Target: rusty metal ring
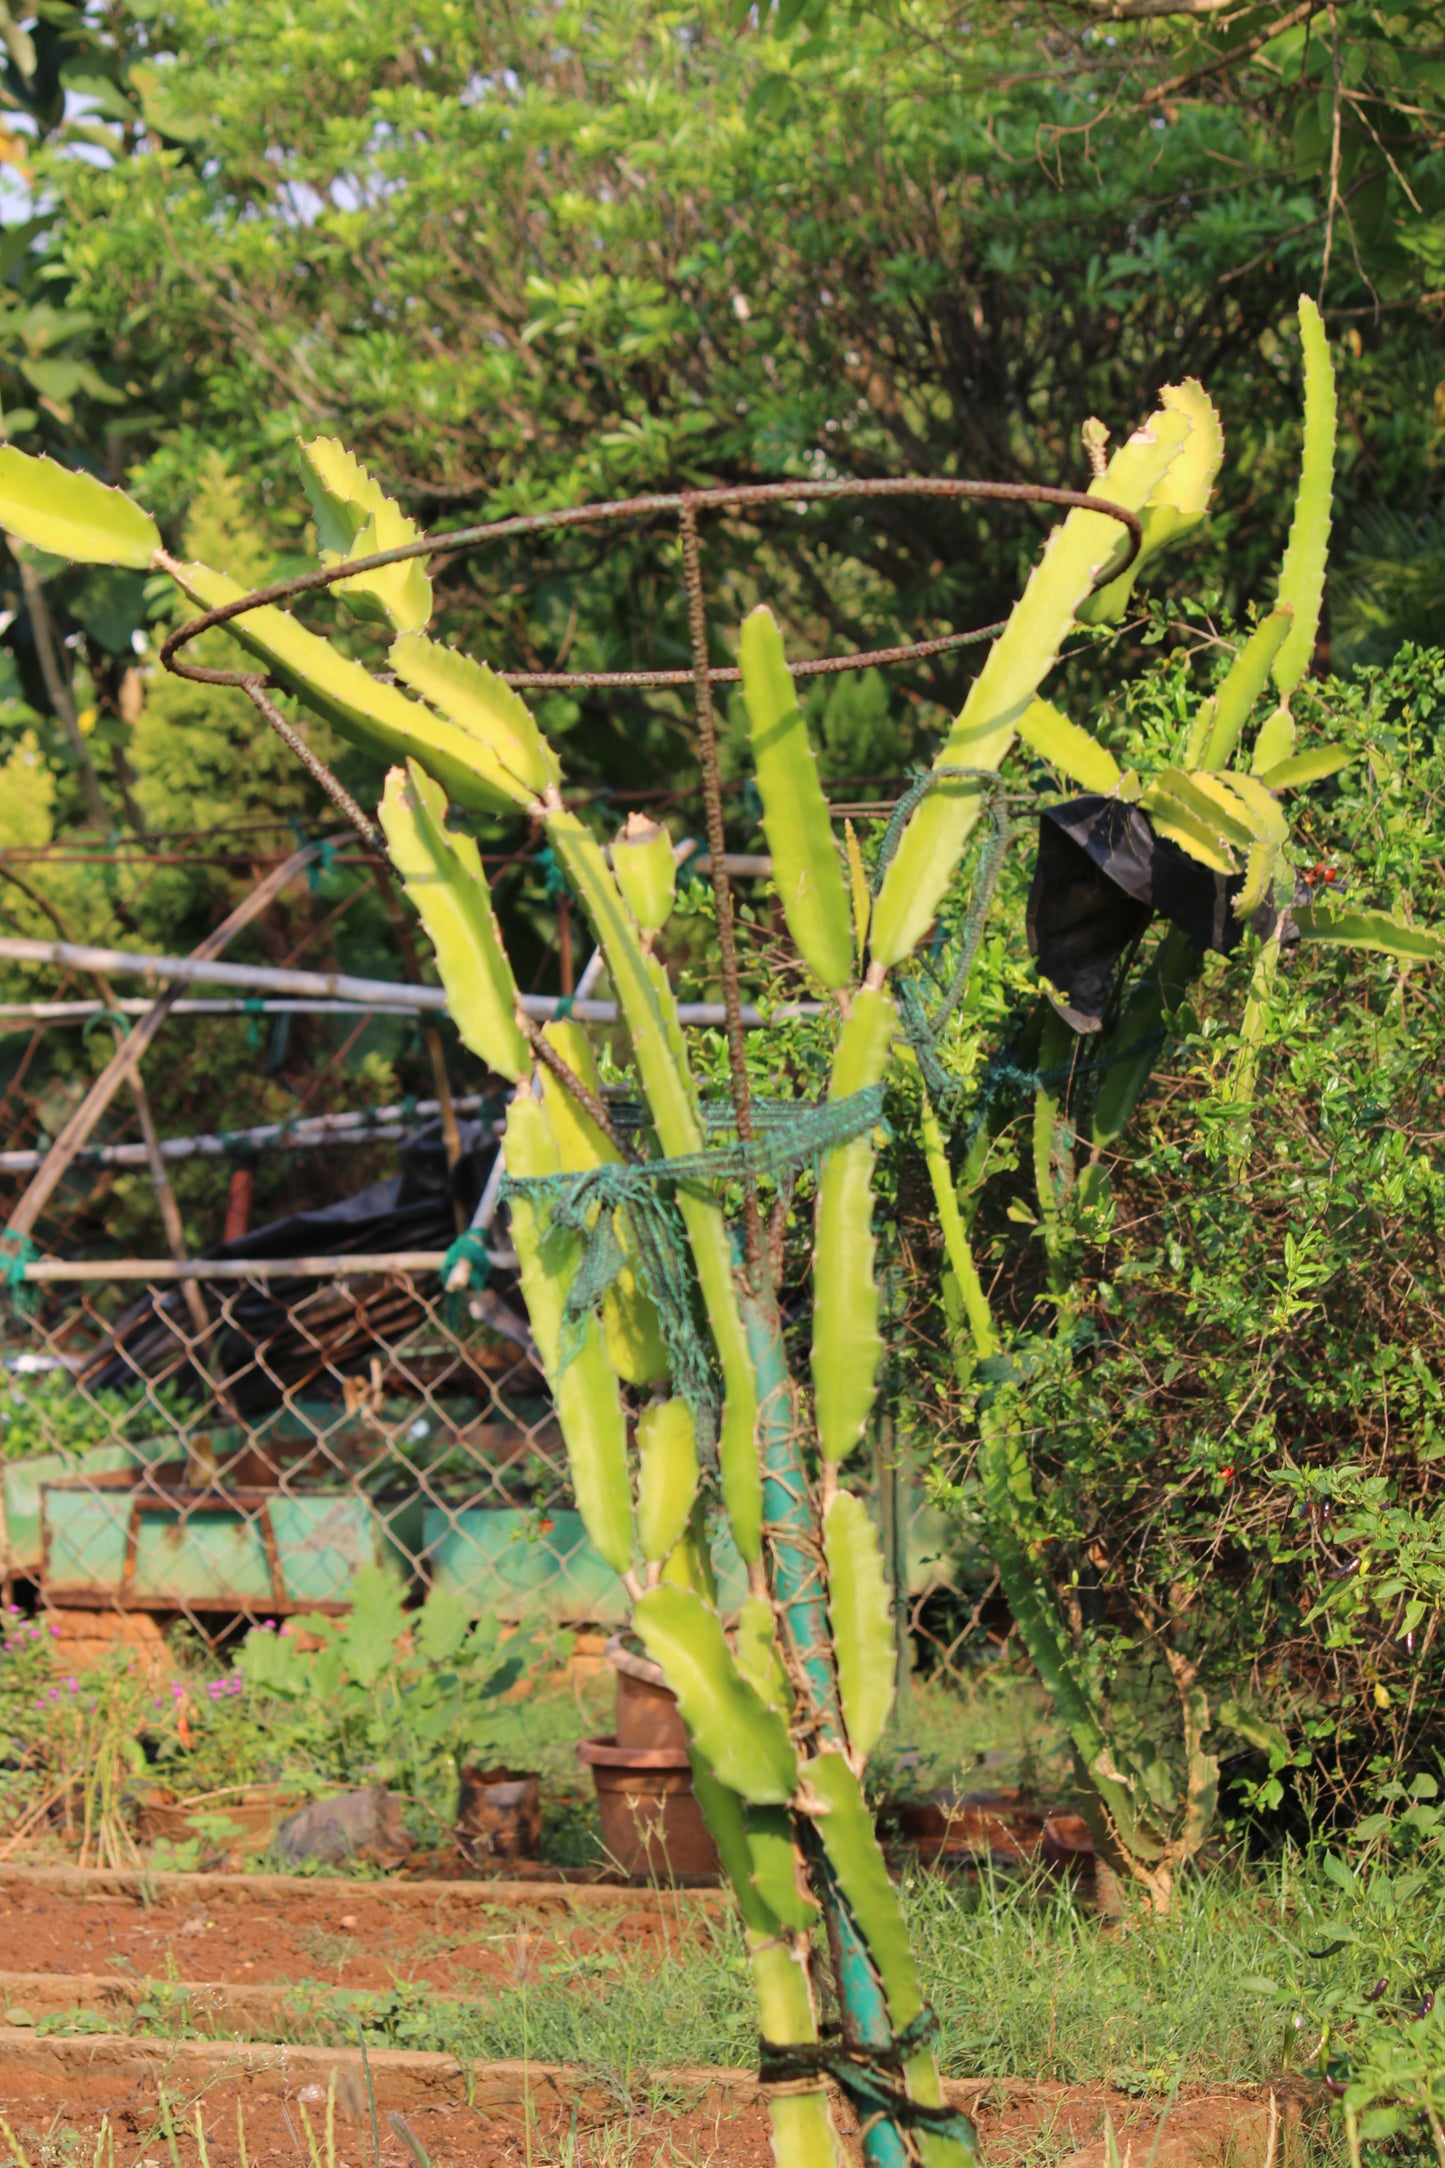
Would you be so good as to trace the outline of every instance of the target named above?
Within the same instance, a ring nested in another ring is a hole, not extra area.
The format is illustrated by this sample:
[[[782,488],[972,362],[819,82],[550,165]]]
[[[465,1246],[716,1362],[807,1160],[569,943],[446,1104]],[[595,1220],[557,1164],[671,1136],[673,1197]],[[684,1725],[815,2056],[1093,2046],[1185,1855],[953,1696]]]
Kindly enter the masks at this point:
[[[1128,531],[1129,553],[1095,583],[1114,580],[1133,563],[1142,545],[1142,527],[1137,514],[1105,498],[1085,492],[1042,485],[934,477],[744,484],[602,502],[509,518],[455,530],[269,584],[185,622],[169,634],[159,653],[162,666],[185,679],[243,687],[256,673],[212,670],[179,661],[180,650],[206,631],[260,607],[286,602],[357,574],[447,550],[467,548],[526,534],[556,531],[661,514],[765,507],[769,505],[914,497],[967,501],[1047,504],[1096,511],[1119,522]],[[655,689],[698,684],[698,669],[630,672],[497,672],[512,687],[542,690]],[[794,663],[796,677],[836,673],[922,659],[995,636],[1005,620],[965,632],[852,655]],[[735,666],[707,667],[709,683],[736,683],[741,675]]]

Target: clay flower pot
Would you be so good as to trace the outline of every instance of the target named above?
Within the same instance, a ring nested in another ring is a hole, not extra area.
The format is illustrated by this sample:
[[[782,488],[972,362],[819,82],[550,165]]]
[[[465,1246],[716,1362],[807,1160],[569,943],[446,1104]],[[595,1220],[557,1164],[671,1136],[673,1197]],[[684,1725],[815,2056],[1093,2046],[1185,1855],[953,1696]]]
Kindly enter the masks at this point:
[[[625,1648],[620,1635],[608,1642],[606,1653],[617,1674],[615,1733],[579,1743],[578,1759],[592,1770],[605,1848],[611,1860],[634,1881],[713,1882],[719,1877],[719,1859],[694,1793],[685,1732],[674,1695],[667,1689],[659,1666]]]
[[[513,1862],[534,1860],[539,1856],[541,1833],[540,1779],[536,1773],[513,1771],[504,1767],[485,1770],[466,1766],[460,1772],[458,1804],[454,1835],[458,1853],[465,1864],[474,1867],[497,1861]]]

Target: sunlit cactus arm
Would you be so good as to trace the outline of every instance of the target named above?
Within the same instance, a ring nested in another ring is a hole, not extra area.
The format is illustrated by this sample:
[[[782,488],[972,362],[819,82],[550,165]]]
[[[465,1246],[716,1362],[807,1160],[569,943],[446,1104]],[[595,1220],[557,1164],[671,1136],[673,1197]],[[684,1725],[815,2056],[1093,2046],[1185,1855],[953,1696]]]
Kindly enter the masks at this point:
[[[681,1040],[674,999],[661,966],[644,953],[637,930],[601,848],[577,816],[549,804],[545,817],[550,841],[599,942],[630,1036],[643,1090],[664,1153],[670,1157],[688,1156],[704,1149],[705,1137]],[[678,1199],[723,1379],[724,1405],[718,1448],[723,1499],[739,1554],[751,1566],[761,1555],[761,1488],[754,1431],[758,1395],[743,1328],[730,1247],[720,1202],[712,1190],[701,1185],[681,1184]]]
[[[781,1833],[785,1852],[781,1897],[786,1910],[790,1893],[794,1908],[786,1922],[768,1902],[760,1882],[777,1894],[781,1877],[775,1872],[760,1877],[756,1811],[751,1814],[738,1795],[719,1783],[702,1757],[693,1753],[695,1787],[743,1921],[764,2039],[778,2046],[817,2046],[820,2035],[812,1975],[809,1923],[816,1910],[801,1904],[795,1885],[795,1860],[790,1836]],[[834,2131],[826,2081],[820,2075],[815,2086],[800,2086],[773,2094],[769,2101],[776,2159],[792,2168],[845,2168],[849,2155]]]
[[[1290,532],[1280,575],[1277,606],[1293,611],[1292,626],[1272,664],[1276,687],[1285,703],[1309,667],[1314,654],[1323,599],[1330,532],[1336,438],[1337,402],[1333,364],[1321,313],[1312,298],[1300,296],[1299,316],[1304,368],[1304,425],[1301,473]]]
[[[513,1199],[512,1228],[524,1299],[565,1439],[578,1509],[595,1550],[618,1574],[629,1575],[633,1560],[633,1519],[627,1457],[627,1434],[617,1377],[609,1359],[600,1320],[589,1316],[581,1326],[581,1344],[568,1360],[563,1345],[563,1311],[582,1259],[579,1237],[552,1226],[547,1209],[523,1193]],[[514,1099],[508,1117],[504,1149],[508,1172],[514,1179],[544,1177],[560,1173],[559,1154],[542,1107],[525,1093]]]
[[[1186,379],[1182,384],[1165,387],[1160,396],[1163,407],[1187,414],[1192,426],[1188,446],[1151,491],[1141,510],[1142,544],[1137,557],[1125,573],[1086,599],[1078,614],[1082,623],[1103,624],[1120,621],[1137,579],[1153,557],[1185,540],[1204,520],[1224,454],[1224,438],[1219,416],[1203,387],[1196,379]],[[1107,442],[1105,432],[1098,432],[1100,442]]]
[[[806,1763],[802,1773],[805,1787],[818,1803],[815,1825],[848,1914],[880,1984],[892,2038],[908,2040],[911,2028],[927,2025],[927,2011],[906,1927],[856,1775],[842,1754],[829,1751]],[[946,2128],[918,2124],[908,2133],[925,2168],[973,2168],[977,2149],[968,2119],[954,2115]],[[927,2029],[904,2056],[901,2074],[908,2096],[926,2109],[943,2111],[943,2092],[932,2029]],[[913,2147],[897,2156],[906,2161]]]
[[[993,646],[934,765],[996,772],[1014,742],[1018,725],[1076,621],[1078,609],[1119,548],[1119,523],[1106,515],[1076,508],[1053,534],[1005,628]],[[875,962],[889,968],[911,954],[932,920],[985,803],[983,783],[962,777],[944,780],[915,810],[887,873],[873,911],[869,950]],[[1160,410],[1114,456],[1092,491],[1128,510],[1138,510],[1185,446],[1193,426],[1185,413]]]
[[[882,1354],[873,1231],[875,1144],[869,1134],[827,1151],[820,1170],[813,1261],[814,1306],[811,1360],[815,1413],[820,1448],[827,1460],[838,1463],[859,1443],[874,1401],[877,1370]],[[828,1095],[834,1101],[880,1083],[889,1058],[897,1022],[892,1002],[880,988],[860,988],[838,1039]]]

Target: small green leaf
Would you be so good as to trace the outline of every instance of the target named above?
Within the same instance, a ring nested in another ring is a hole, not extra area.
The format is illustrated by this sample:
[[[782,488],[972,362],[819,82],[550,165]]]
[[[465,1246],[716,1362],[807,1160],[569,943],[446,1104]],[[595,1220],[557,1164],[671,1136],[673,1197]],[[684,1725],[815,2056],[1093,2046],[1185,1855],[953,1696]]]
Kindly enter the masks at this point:
[[[877,1535],[860,1499],[841,1490],[830,1501],[824,1520],[824,1546],[828,1575],[829,1601],[841,1702],[849,1743],[856,1755],[866,1759],[881,1738],[893,1701],[895,1660],[891,1597]]]
[[[796,1786],[796,1761],[785,1724],[742,1677],[728,1648],[718,1614],[690,1592],[664,1583],[639,1597],[634,1609],[635,1628],[678,1700],[690,1737],[718,1780],[751,1804],[787,1805]]]
[[[89,475],[60,466],[48,457],[33,457],[7,445],[0,449],[0,528],[50,555],[72,561],[148,570],[161,543],[161,535],[149,515],[124,494]]]

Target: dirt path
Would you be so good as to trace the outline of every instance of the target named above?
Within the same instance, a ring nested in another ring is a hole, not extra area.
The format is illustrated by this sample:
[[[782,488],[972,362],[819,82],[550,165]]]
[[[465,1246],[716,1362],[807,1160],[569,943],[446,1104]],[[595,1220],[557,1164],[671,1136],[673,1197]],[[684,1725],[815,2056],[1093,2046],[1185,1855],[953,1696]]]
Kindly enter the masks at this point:
[[[523,1891],[520,1900],[485,1900],[485,1885],[471,1885],[463,1902],[454,1884],[411,1890],[407,1902],[364,1882],[298,1879],[278,1890],[270,1877],[253,1898],[228,1887],[216,1893],[200,1888],[191,1903],[146,1904],[136,1895],[108,1895],[101,1889],[71,1893],[10,1881],[0,1889],[0,1971],[84,1975],[130,1974],[140,1978],[250,1985],[313,1981],[354,1990],[384,1990],[398,1983],[420,1983],[460,1997],[515,1978],[518,1946],[524,1940],[539,1963],[565,1955],[579,1958],[621,1941],[633,1952],[665,1951],[711,1931],[712,1909],[686,1898],[660,1905],[646,1893],[608,1892],[611,1901],[581,1910]]]
[[[470,2072],[447,2055],[265,2044],[286,2037],[285,1991],[295,1984],[365,1992],[413,1982],[461,2000],[516,1978],[519,1946],[541,1961],[617,1947],[663,1955],[716,1932],[718,1900],[689,1893],[487,1885],[370,1883],[332,1878],[138,1876],[4,1870],[0,1881],[0,2110],[14,2135],[0,2168],[109,2168],[245,2168],[272,2168],[769,2168],[767,2107],[747,2072],[670,2072],[628,2092],[608,2076],[536,2065],[478,2064]],[[1201,2093],[1176,2102],[1159,2130],[1160,2106],[1087,2087],[1006,2082],[950,2085],[950,2097],[977,2117],[986,2168],[1107,2168],[1102,2138],[1106,2113],[1134,2161],[1172,2168],[1300,2168],[1315,2154],[1304,2133],[1319,2104],[1261,2092]],[[231,2037],[167,2038],[140,2015],[144,1981],[195,1985],[181,2029]],[[328,2086],[335,2087],[334,2142],[325,2139]],[[95,2153],[105,2128],[115,2155]]]

